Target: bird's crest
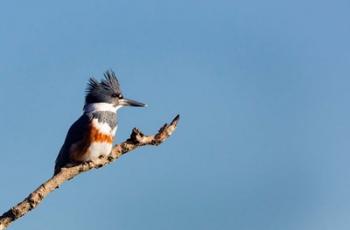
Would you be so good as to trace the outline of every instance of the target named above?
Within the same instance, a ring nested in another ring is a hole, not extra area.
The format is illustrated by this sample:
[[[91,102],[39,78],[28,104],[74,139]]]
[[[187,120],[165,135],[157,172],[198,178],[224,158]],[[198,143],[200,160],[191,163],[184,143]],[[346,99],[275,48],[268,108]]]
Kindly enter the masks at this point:
[[[100,102],[107,102],[111,100],[113,98],[118,98],[122,97],[122,94],[118,80],[115,73],[111,70],[109,70],[105,72],[104,77],[105,78],[100,81],[99,81],[94,78],[90,78],[86,89],[86,93],[85,104]]]
[[[104,75],[104,79],[100,82],[94,78],[90,78],[87,89],[86,90],[87,96],[88,94],[105,93],[110,93],[121,94],[120,85],[115,73],[111,70],[107,70]]]

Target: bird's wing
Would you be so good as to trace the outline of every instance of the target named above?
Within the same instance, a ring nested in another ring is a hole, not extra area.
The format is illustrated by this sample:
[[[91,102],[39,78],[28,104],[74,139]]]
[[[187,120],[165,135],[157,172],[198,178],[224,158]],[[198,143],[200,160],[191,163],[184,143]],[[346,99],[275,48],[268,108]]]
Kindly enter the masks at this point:
[[[60,170],[63,167],[69,163],[73,163],[71,157],[70,159],[71,149],[72,145],[78,143],[84,142],[84,139],[85,141],[88,134],[89,136],[90,126],[90,122],[91,118],[87,115],[83,114],[77,121],[73,123],[68,132],[64,143],[56,159],[55,164],[55,174],[57,174]]]

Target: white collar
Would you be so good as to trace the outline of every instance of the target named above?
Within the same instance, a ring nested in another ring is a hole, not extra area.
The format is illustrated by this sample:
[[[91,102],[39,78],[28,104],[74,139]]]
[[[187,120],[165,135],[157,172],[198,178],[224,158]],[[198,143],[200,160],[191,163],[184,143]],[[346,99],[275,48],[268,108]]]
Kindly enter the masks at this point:
[[[112,112],[116,113],[116,111],[122,106],[114,106],[113,104],[109,103],[91,103],[84,106],[84,111],[85,113],[100,112],[104,111],[107,112]]]

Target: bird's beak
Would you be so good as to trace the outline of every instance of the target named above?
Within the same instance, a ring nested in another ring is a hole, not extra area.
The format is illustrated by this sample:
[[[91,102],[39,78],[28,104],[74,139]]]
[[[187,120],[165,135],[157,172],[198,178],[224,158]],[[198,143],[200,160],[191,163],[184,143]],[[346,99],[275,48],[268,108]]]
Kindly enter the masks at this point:
[[[145,107],[146,105],[146,104],[133,100],[124,98],[119,100],[119,104],[122,106],[128,106],[141,107]]]

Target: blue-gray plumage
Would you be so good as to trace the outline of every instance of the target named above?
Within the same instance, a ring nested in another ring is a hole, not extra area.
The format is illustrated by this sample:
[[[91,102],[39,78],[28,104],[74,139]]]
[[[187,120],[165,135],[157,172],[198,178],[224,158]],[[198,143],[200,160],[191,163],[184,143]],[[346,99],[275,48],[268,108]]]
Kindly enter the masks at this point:
[[[100,82],[93,78],[91,78],[88,84],[85,100],[84,111],[83,115],[70,127],[63,145],[56,159],[55,166],[55,174],[60,173],[61,168],[68,167],[75,164],[87,161],[93,161],[102,155],[108,155],[111,153],[113,141],[117,127],[117,110],[124,106],[134,106],[143,107],[145,104],[132,100],[123,98],[119,83],[113,71],[107,71],[105,74],[105,78]]]

